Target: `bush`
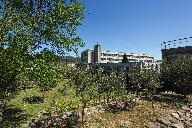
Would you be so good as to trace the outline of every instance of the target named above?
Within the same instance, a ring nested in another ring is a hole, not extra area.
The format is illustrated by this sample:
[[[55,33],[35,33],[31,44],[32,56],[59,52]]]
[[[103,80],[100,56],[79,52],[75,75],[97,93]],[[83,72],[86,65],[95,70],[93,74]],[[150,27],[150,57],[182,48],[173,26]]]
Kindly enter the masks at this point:
[[[142,89],[146,89],[151,93],[153,93],[157,91],[157,89],[161,87],[160,85],[160,81],[159,76],[160,78],[160,73],[158,71],[149,69],[144,69],[134,68],[130,70],[128,74],[129,82],[128,82],[129,84],[129,88],[132,89],[134,90],[132,91],[141,91]]]
[[[62,113],[76,109],[78,109],[78,107],[81,103],[79,99],[78,98],[74,98],[72,99],[62,99],[56,100],[54,105],[56,109],[59,113]]]
[[[177,59],[179,60],[175,60],[168,62],[163,62],[161,69],[161,77],[162,91],[173,91],[177,93],[186,94],[191,94],[192,92],[192,59]]]

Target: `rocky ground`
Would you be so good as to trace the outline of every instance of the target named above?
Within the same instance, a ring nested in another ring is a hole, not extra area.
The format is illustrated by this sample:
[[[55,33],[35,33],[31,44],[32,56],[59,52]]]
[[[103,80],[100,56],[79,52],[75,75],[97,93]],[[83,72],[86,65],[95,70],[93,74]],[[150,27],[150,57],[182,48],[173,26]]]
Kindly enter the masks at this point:
[[[173,111],[169,113],[165,114],[166,112],[162,115],[160,116],[156,116],[156,117],[155,121],[151,122],[144,122],[145,126],[134,126],[136,127],[155,128],[192,128],[192,104],[188,105],[185,105],[175,112]],[[40,118],[44,116],[47,116],[47,118],[40,119],[35,119],[30,123],[28,127],[31,128],[51,127],[59,127],[61,128],[77,126],[78,122],[82,121],[81,120],[81,111],[77,112],[68,112],[61,116],[51,116],[45,111],[38,113],[39,117]],[[119,111],[126,111],[133,107],[135,103],[133,101],[132,104],[129,100],[129,102],[119,102],[118,104],[114,103],[100,105],[88,108],[85,108],[85,114],[86,118],[92,116],[96,116],[94,115],[104,113],[106,112],[115,113]],[[129,126],[130,122],[129,120],[127,125],[126,123],[121,126],[126,125],[123,127],[127,127]],[[86,123],[85,122],[85,126],[89,127],[93,127]],[[101,127],[105,128],[109,126],[101,126]],[[141,120],[146,121],[144,118]],[[126,118],[125,116],[125,120],[127,120]],[[105,120],[104,117],[103,120]],[[119,115],[114,115],[117,116]],[[123,117],[118,117],[121,118]]]
[[[192,128],[192,104],[184,106],[181,109],[173,113],[169,114],[165,117],[161,117],[157,118],[154,122],[148,122],[146,126],[144,127],[149,128]]]
[[[31,123],[29,124],[28,128],[71,128],[77,124],[79,120],[79,115],[77,113],[73,112],[68,112],[63,115],[61,116],[49,116],[48,118],[38,119],[33,119]],[[43,114],[43,115],[47,113],[45,112],[41,114]]]
[[[153,103],[149,100],[140,99],[138,98],[134,100],[123,102],[112,102],[108,104],[103,104],[86,108],[84,112],[84,126],[87,128],[145,128],[192,128],[192,107],[191,98],[186,101],[179,96],[173,96],[169,95],[166,97],[161,97],[160,101],[158,100]],[[82,112],[81,110],[74,112],[68,112],[62,115],[53,115],[49,113],[44,110],[38,113],[37,119],[33,119],[28,126],[30,128],[53,127],[63,128],[68,127],[82,127],[81,116]]]
[[[51,127],[62,128],[69,128],[73,127],[79,123],[77,122],[80,122],[82,114],[82,111],[72,112],[66,112],[65,114],[61,115],[51,115],[51,113],[47,112],[45,110],[38,113],[38,117],[37,119],[33,119],[31,123],[29,124],[28,128],[47,128]],[[96,106],[87,108],[84,109],[84,116],[87,116],[92,115],[98,113],[102,113],[108,111],[106,112],[111,112],[113,113],[122,110],[122,111],[127,110],[133,105],[134,105],[134,102],[127,101],[125,102],[117,102],[106,104]]]

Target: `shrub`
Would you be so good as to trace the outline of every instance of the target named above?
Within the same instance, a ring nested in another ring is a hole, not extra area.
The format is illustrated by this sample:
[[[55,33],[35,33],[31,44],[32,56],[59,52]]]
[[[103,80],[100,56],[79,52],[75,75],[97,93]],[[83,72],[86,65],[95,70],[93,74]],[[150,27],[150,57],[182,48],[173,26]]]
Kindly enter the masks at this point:
[[[138,90],[140,91],[145,88],[146,89],[151,93],[153,93],[157,91],[157,89],[161,87],[160,85],[160,81],[159,76],[160,78],[160,73],[158,71],[149,69],[144,69],[134,68],[130,70],[128,74],[129,80],[129,82],[128,82],[130,86],[130,88],[135,89],[133,88],[137,88],[134,90],[138,91]],[[139,90],[137,86],[140,86],[140,88]]]
[[[74,98],[72,99],[60,99],[56,100],[54,105],[56,109],[59,113],[62,113],[70,111],[78,108],[78,107],[81,103],[79,99],[78,98]]]
[[[164,91],[175,91],[173,92],[184,94],[188,94],[192,93],[192,59],[176,59],[178,60],[173,60],[169,62],[163,62],[161,69],[161,83],[163,88],[161,89]]]

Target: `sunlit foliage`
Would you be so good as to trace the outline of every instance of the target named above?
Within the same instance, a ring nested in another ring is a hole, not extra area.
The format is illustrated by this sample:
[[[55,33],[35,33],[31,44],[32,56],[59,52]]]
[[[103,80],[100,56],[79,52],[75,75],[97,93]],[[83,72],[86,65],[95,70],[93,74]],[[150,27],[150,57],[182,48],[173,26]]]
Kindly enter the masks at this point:
[[[191,94],[192,92],[192,59],[182,58],[184,59],[178,59],[168,62],[164,62],[162,65],[161,74],[161,78],[163,89],[164,90],[174,91],[178,93],[187,94]]]
[[[9,0],[2,0],[0,4],[0,93],[4,95],[0,97],[0,98],[9,97],[11,91],[15,90],[17,86],[26,85],[27,80],[29,85],[31,83],[39,85],[40,88],[44,90],[48,87],[53,87],[57,82],[58,77],[58,73],[55,67],[56,60],[55,59],[55,55],[63,56],[67,52],[72,51],[76,53],[79,46],[83,46],[84,44],[80,37],[78,35],[76,31],[77,27],[82,24],[81,23],[84,16],[85,9],[83,4],[76,0]]]

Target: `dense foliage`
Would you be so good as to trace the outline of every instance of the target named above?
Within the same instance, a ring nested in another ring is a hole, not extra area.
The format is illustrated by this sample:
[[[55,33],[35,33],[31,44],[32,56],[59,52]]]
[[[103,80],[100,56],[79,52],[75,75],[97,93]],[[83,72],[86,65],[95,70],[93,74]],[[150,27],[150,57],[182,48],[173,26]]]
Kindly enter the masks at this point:
[[[161,87],[160,82],[160,74],[159,72],[155,70],[147,69],[132,68],[129,72],[128,74],[129,78],[129,81],[130,87],[131,85],[133,89],[135,87],[133,86],[138,86],[142,89],[137,89],[135,90],[147,89],[150,93],[154,93],[158,90],[157,89]]]
[[[12,91],[17,89],[19,89],[15,87],[21,87],[21,85],[31,84],[37,84],[43,91],[47,88],[55,86],[58,81],[59,76],[57,70],[55,62],[57,62],[55,59],[55,55],[64,55],[65,53],[70,51],[77,52],[77,48],[84,45],[81,39],[77,34],[76,29],[81,23],[84,16],[84,8],[83,4],[76,0],[33,0],[2,0],[0,4],[0,91],[1,95],[0,99],[5,99],[9,97]]]
[[[191,94],[192,92],[192,59],[184,59],[185,58],[181,59],[174,60],[167,62],[163,62],[161,71],[161,75],[162,87],[163,85],[162,91],[169,90],[169,91],[173,91],[177,93],[187,94]]]
[[[90,67],[86,66],[87,65],[83,65],[75,68],[73,68],[68,72],[69,76],[69,85],[74,88],[76,93],[76,97],[79,97],[80,103],[81,101],[82,113],[82,120],[83,118],[84,112],[84,108],[88,106],[90,102],[98,103],[97,102],[99,99],[99,103],[103,102],[107,102],[109,103],[111,101],[116,100],[119,98],[123,98],[123,97],[125,94],[125,74],[122,72],[112,71],[111,73],[107,74],[103,72],[103,69],[101,69],[95,70]]]

